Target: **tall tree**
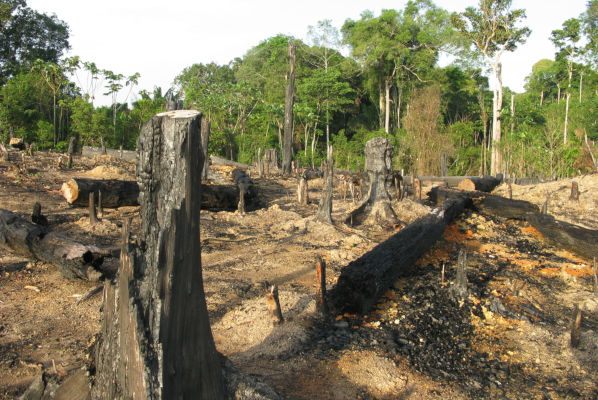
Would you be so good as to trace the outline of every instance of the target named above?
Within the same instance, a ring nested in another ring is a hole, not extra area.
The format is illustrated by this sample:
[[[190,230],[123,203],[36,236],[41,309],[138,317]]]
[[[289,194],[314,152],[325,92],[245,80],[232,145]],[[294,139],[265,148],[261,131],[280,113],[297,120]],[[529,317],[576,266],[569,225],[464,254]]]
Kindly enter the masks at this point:
[[[491,158],[491,174],[502,172],[502,156],[497,144],[501,141],[501,128],[500,117],[502,112],[503,102],[502,70],[501,57],[505,51],[514,51],[519,44],[524,43],[531,32],[527,27],[518,27],[518,23],[526,17],[524,9],[511,10],[512,0],[480,0],[478,8],[470,7],[466,8],[465,12],[452,14],[451,19],[452,24],[466,36],[480,53],[492,70],[494,85],[493,115],[492,138],[493,142]]]
[[[564,131],[563,136],[565,145],[567,143],[569,115],[569,111],[571,94],[572,79],[575,59],[581,54],[581,46],[577,45],[581,37],[581,23],[579,19],[571,18],[564,22],[562,29],[553,30],[551,36],[551,40],[557,49],[556,59],[566,61],[567,67],[567,75],[566,106],[564,124]]]
[[[57,63],[65,50],[70,48],[68,41],[69,35],[68,25],[54,15],[50,16],[33,10],[26,6],[25,0],[1,0],[0,5],[0,85],[5,83],[7,79],[24,69],[31,68],[36,59],[40,59],[46,62]]]

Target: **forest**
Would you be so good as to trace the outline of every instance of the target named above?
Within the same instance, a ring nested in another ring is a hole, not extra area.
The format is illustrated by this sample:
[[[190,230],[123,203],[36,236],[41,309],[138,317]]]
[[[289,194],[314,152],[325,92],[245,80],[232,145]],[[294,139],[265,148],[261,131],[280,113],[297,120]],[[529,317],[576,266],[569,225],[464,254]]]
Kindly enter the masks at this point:
[[[511,8],[511,0],[480,0],[479,5],[454,14],[437,7],[431,0],[411,0],[401,10],[383,10],[378,16],[366,10],[358,20],[347,19],[339,30],[326,19],[307,28],[306,41],[283,35],[267,38],[227,64],[196,64],[186,67],[173,79],[175,87],[138,92],[137,100],[131,101],[140,74],[125,76],[89,60],[63,56],[69,48],[69,26],[57,16],[40,13],[28,7],[25,0],[0,0],[0,140],[4,143],[16,136],[39,149],[65,151],[72,136],[79,146],[104,144],[112,148],[134,149],[141,126],[153,115],[165,109],[168,99],[181,100],[185,108],[200,110],[211,123],[210,154],[249,164],[265,149],[282,148],[285,120],[285,93],[289,78],[289,48],[296,50],[292,140],[293,159],[301,166],[320,166],[329,144],[334,147],[335,167],[354,170],[364,163],[364,142],[376,136],[388,137],[395,149],[395,166],[415,175],[474,175],[502,173],[520,177],[565,177],[596,169],[598,130],[598,39],[598,0],[590,0],[584,13],[553,28],[550,39],[555,47],[554,59],[539,59],[526,79],[525,92],[517,93],[502,85],[501,56],[523,44],[533,28],[526,26],[525,10]],[[99,92],[112,96],[112,105],[96,106],[93,101]],[[439,57],[448,53],[454,61],[448,66],[439,66]]]

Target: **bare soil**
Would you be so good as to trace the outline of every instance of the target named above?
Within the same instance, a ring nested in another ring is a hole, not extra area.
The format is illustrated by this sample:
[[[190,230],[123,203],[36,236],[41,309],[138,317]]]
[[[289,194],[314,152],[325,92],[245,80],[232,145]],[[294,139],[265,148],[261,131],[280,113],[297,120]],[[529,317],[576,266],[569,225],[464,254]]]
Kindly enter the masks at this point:
[[[333,225],[313,221],[322,181],[310,181],[310,205],[297,205],[295,178],[256,178],[262,205],[246,214],[222,211],[201,211],[202,257],[205,290],[216,347],[244,372],[263,379],[288,399],[467,399],[471,398],[514,399],[598,399],[598,295],[594,294],[592,262],[546,244],[538,233],[522,222],[502,220],[468,211],[448,227],[442,239],[418,261],[418,273],[396,282],[368,315],[335,315],[326,320],[315,314],[315,261],[319,255],[326,259],[328,288],[333,286],[343,267],[397,231],[393,226],[348,227],[339,221],[355,204],[342,198],[337,187],[333,207]],[[89,345],[100,326],[102,292],[86,299],[84,295],[103,283],[66,279],[51,265],[1,252],[0,257],[0,399],[17,398],[42,370],[61,380],[86,364]],[[134,231],[140,224],[136,206],[105,210],[98,225],[89,225],[86,209],[69,207],[58,191],[63,182],[74,176],[134,179],[134,165],[107,157],[76,158],[72,170],[57,166],[57,154],[40,153],[0,164],[0,206],[28,218],[35,202],[39,201],[52,229],[107,249],[117,248],[123,219],[132,216]],[[542,205],[550,191],[548,210],[555,218],[598,230],[598,174],[575,177],[581,192],[579,203],[568,201],[572,179],[527,186],[513,185],[513,197]],[[285,323],[274,327],[269,318],[262,285],[265,281],[278,284]],[[467,250],[468,297],[456,298],[451,290],[459,248]],[[410,199],[392,204],[401,222],[408,223],[429,212],[430,207]],[[580,347],[570,347],[570,332],[576,306],[583,310]],[[226,180],[230,169],[223,167],[212,170]],[[505,195],[503,184],[494,193]]]

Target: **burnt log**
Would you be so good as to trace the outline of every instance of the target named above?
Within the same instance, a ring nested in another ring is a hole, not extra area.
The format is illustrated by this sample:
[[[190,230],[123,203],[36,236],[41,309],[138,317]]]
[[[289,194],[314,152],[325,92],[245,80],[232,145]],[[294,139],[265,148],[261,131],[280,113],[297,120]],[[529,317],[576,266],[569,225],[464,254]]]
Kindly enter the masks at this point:
[[[107,180],[100,180],[84,178],[73,178],[62,184],[60,191],[65,200],[71,205],[85,207],[89,205],[89,197],[91,193],[97,194],[100,190],[102,193],[102,207],[113,208],[124,206],[133,206],[138,205],[139,187],[136,181],[129,181],[113,179]]]
[[[101,269],[104,258],[108,253],[94,246],[85,245],[59,233],[49,231],[43,226],[32,223],[9,211],[0,209],[0,248],[25,257],[46,262],[53,265],[67,278],[79,278],[87,280],[97,280],[107,272]]]
[[[414,263],[441,237],[448,223],[464,210],[464,199],[449,199],[444,204],[427,215],[413,222],[367,253],[343,268],[336,284],[328,293],[328,305],[335,315],[347,312],[365,314],[398,278],[409,276],[415,272]]]
[[[226,159],[217,156],[211,155],[210,154],[209,160],[210,158],[210,163],[211,165],[220,166],[226,166],[240,168],[245,169],[249,169],[252,167],[249,165],[245,164]]]
[[[470,191],[474,191],[491,192],[494,188],[500,184],[501,180],[490,175],[482,177],[472,177],[464,179],[459,183],[458,188],[460,190]]]
[[[541,233],[543,238],[549,243],[555,246],[572,252],[588,260],[598,256],[598,231],[589,229],[565,222],[557,220],[551,215],[536,213],[529,213],[525,216],[528,223]]]
[[[510,219],[525,220],[528,213],[533,213],[541,211],[535,204],[526,201],[509,199],[500,196],[482,192],[469,192],[439,187],[433,187],[428,194],[430,200],[437,204],[442,203],[448,199],[461,199],[465,201],[466,206],[473,208],[479,212],[485,214]]]
[[[127,222],[124,226],[120,269],[117,279],[105,285],[103,318],[95,349],[96,372],[90,399],[168,399],[183,398],[220,399],[225,398],[221,360],[214,346],[204,294],[201,262],[200,217],[202,156],[200,135],[201,115],[198,111],[170,111],[153,116],[142,128],[138,141],[137,177],[139,181],[143,243],[131,243]]]

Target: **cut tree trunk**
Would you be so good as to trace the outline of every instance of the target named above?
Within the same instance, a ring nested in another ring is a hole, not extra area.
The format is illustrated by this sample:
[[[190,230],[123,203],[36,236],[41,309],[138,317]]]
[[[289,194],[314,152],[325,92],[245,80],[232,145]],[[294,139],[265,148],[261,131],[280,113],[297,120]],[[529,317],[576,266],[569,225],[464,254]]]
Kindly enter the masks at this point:
[[[89,197],[90,193],[95,193],[102,192],[102,206],[108,208],[114,208],[124,206],[131,206],[138,205],[139,187],[136,181],[127,181],[114,179],[106,180],[99,180],[83,178],[73,178],[64,183],[60,190],[61,194],[69,204],[76,206],[87,207],[89,204]]]
[[[130,244],[127,222],[124,229],[119,277],[107,283],[104,292],[104,313],[95,351],[96,371],[91,399],[169,399],[182,398],[225,399],[221,361],[214,345],[204,295],[201,262],[200,230],[201,172],[203,164],[200,133],[201,115],[198,111],[171,111],[156,115],[143,126],[138,141],[138,164],[137,173],[140,184],[140,195],[143,244]]]
[[[414,263],[422,255],[441,237],[447,224],[464,210],[464,199],[450,199],[434,211],[410,224],[363,256],[342,268],[341,273],[336,285],[328,293],[328,305],[333,311],[334,316],[345,312],[365,314],[377,301],[390,286],[399,278],[411,275],[415,270]]]
[[[397,222],[397,218],[391,206],[391,199],[386,187],[386,183],[392,175],[392,164],[393,148],[388,139],[381,137],[377,137],[370,140],[366,143],[366,163],[365,168],[369,178],[369,190],[360,204],[353,210],[349,214],[345,221],[348,224],[353,225],[367,223],[383,223],[392,225]]]
[[[70,278],[79,278],[89,280],[98,280],[103,274],[110,275],[111,271],[101,269],[104,257],[109,254],[94,246],[85,245],[58,233],[50,232],[43,226],[32,223],[9,211],[0,209],[0,248],[30,258],[43,261],[56,266],[63,276]]]
[[[458,185],[458,189],[462,190],[471,191],[475,191],[490,192],[500,184],[501,180],[492,176],[485,176],[483,177],[473,177],[462,180]]]

